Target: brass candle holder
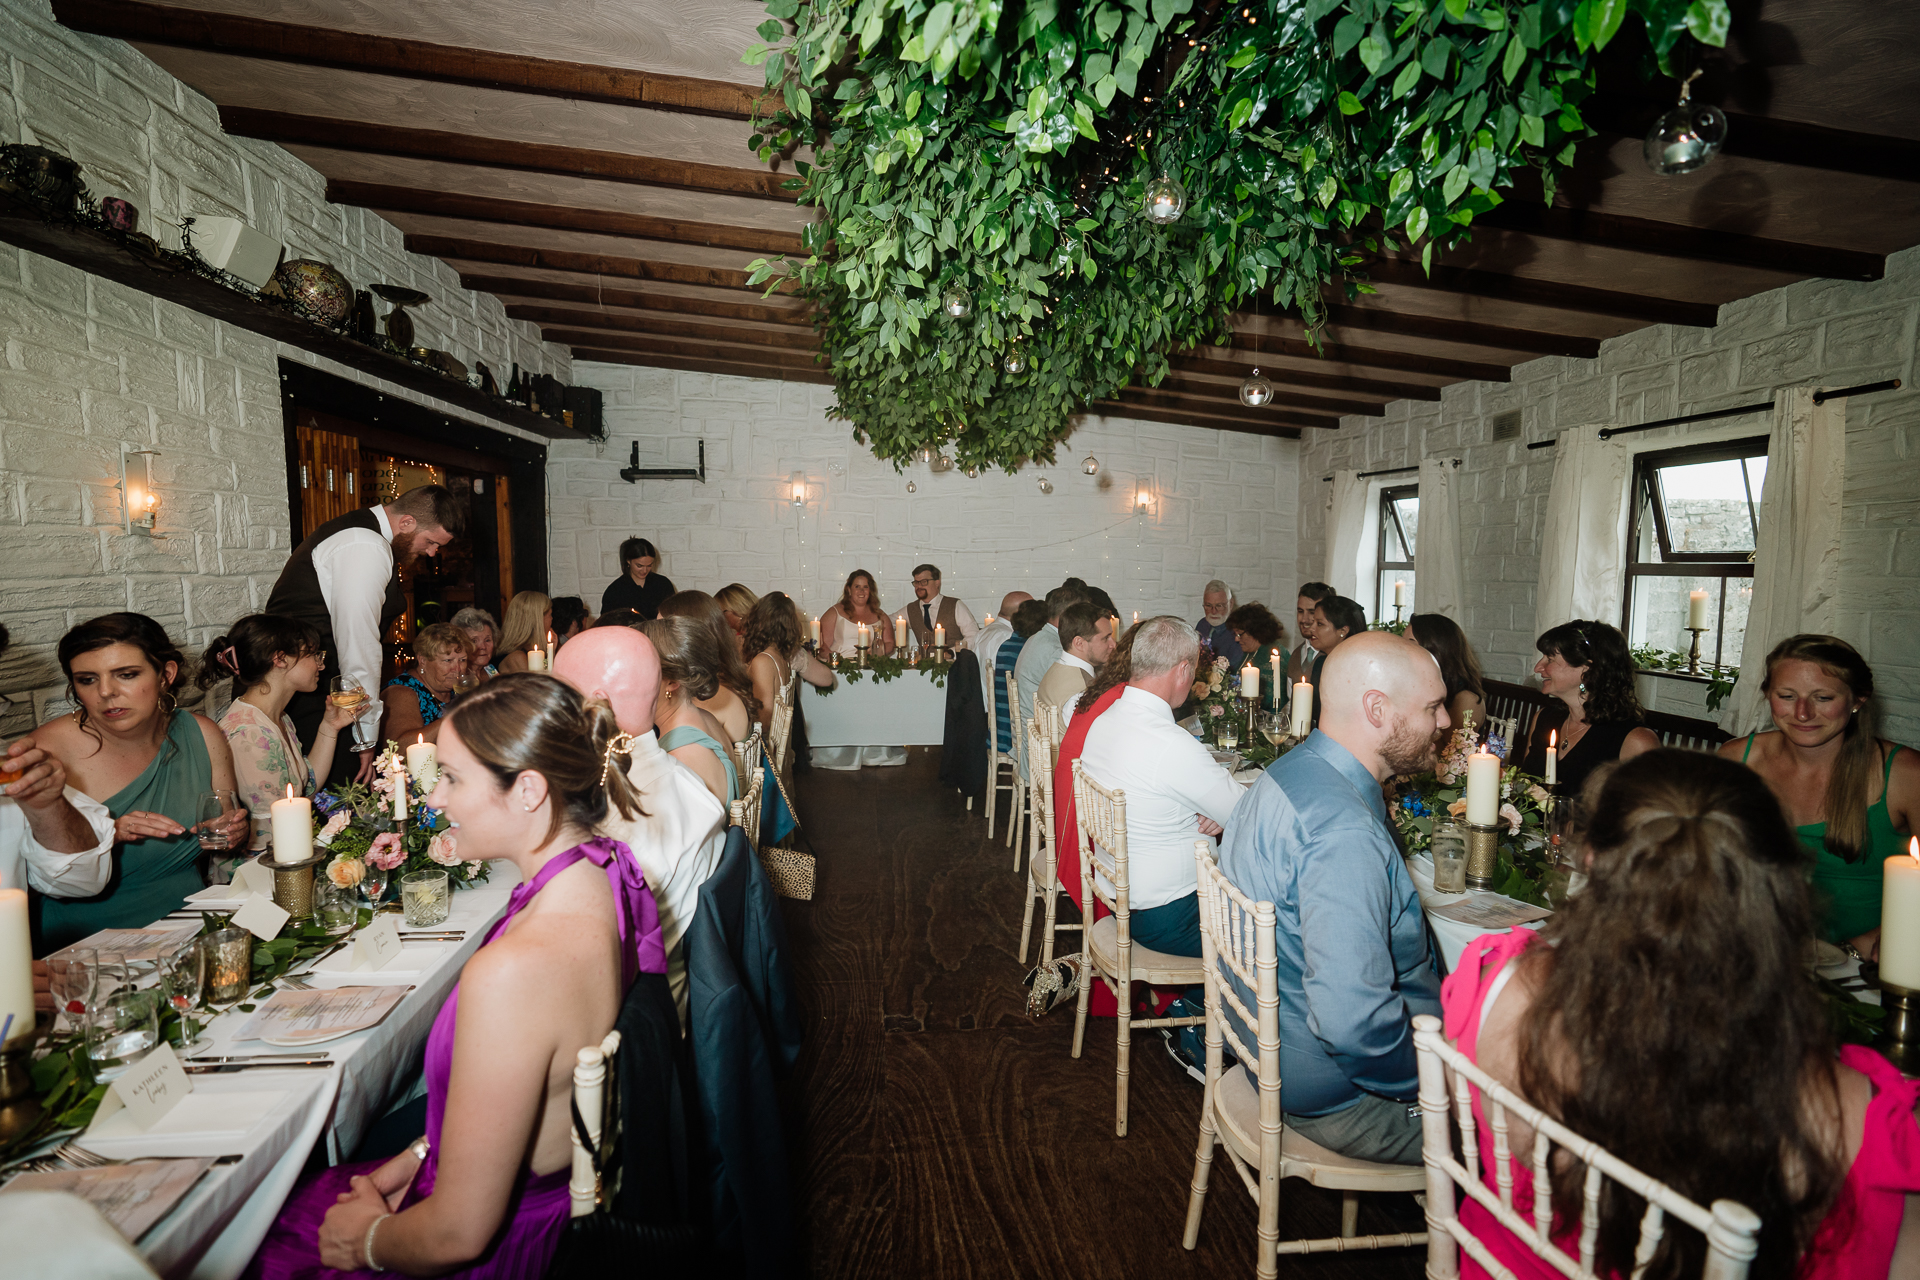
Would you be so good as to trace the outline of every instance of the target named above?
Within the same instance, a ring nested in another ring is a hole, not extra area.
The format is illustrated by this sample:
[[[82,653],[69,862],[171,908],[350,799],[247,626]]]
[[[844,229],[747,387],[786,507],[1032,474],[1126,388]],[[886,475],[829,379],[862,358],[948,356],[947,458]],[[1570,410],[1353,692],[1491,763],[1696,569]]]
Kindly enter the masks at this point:
[[[314,914],[313,895],[314,869],[327,861],[331,855],[324,852],[297,863],[276,862],[269,851],[256,856],[256,862],[270,870],[274,875],[273,901],[295,920],[306,920]]]
[[[1692,638],[1687,667],[1688,674],[1696,675],[1700,674],[1700,645],[1701,635],[1709,628],[1687,627],[1692,634]]]
[[[43,1108],[33,1095],[30,1065],[37,1029],[30,1023],[26,1029],[0,1045],[0,1144],[4,1144],[33,1129],[42,1118]]]
[[[1498,825],[1469,824],[1465,825],[1467,854],[1465,868],[1465,883],[1468,890],[1489,890],[1494,887],[1498,871]]]
[[[1920,1074],[1920,992],[1891,983],[1882,978],[1878,980],[1885,1012],[1882,1034],[1872,1045],[1903,1073],[1910,1076]]]

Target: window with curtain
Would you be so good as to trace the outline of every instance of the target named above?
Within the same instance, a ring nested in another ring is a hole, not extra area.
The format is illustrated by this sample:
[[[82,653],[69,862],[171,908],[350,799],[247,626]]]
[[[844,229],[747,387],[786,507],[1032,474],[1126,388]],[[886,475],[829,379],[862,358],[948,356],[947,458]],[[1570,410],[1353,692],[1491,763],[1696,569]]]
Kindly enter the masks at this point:
[[[1767,464],[1767,436],[1642,454],[1635,459],[1624,600],[1624,629],[1631,645],[1687,653],[1693,638],[1687,629],[1693,593],[1704,593],[1708,629],[1700,635],[1701,661],[1717,665],[1739,662],[1750,605],[1760,502]]]
[[[1379,620],[1392,620],[1394,613],[1396,583],[1401,587],[1402,620],[1412,615],[1415,587],[1415,552],[1418,533],[1419,485],[1387,487],[1381,491],[1376,559],[1376,592],[1371,616]]]

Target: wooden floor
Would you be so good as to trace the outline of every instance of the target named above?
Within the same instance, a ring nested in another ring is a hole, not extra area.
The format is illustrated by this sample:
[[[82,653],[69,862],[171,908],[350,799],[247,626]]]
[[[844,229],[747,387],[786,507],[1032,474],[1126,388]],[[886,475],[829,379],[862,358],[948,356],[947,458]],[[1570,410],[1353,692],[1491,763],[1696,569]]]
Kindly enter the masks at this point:
[[[1002,839],[986,842],[984,817],[937,783],[939,750],[914,748],[907,767],[803,774],[796,800],[820,860],[814,901],[785,903],[799,987],[811,1024],[798,1075],[803,1132],[796,1162],[812,1275],[822,1278],[1045,1277],[1049,1280],[1252,1275],[1254,1205],[1220,1154],[1196,1251],[1180,1248],[1202,1090],[1167,1057],[1157,1032],[1135,1036],[1128,1138],[1113,1134],[1115,1044],[1112,1020],[1091,1020],[1084,1057],[1071,1059],[1072,1008],[1062,1008],[1037,1023],[1025,1016],[1018,961],[1022,888]],[[1325,1278],[1420,1276],[1423,1250],[1280,1259],[1281,1275]],[[1338,1234],[1338,1198],[1297,1180],[1283,1184],[1282,1238]],[[1410,1230],[1411,1196],[1393,1214],[1363,1198],[1361,1231]]]

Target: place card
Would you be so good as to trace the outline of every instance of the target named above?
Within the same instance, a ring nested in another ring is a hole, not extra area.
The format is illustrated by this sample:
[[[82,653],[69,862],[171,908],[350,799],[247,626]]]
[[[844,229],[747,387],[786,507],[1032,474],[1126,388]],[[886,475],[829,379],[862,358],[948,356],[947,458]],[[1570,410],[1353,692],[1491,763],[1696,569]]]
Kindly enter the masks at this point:
[[[144,1160],[87,1169],[65,1169],[19,1175],[0,1190],[0,1195],[26,1191],[53,1191],[76,1195],[90,1204],[131,1243],[135,1243],[180,1202],[216,1160],[214,1156]]]
[[[279,990],[250,1017],[234,1035],[234,1041],[258,1039],[274,1045],[297,1046],[329,1040],[377,1025],[394,1009],[413,986],[363,986],[352,987]]]
[[[274,874],[270,869],[248,858],[236,868],[232,886],[235,890],[234,897],[245,897],[255,894],[263,894],[271,898],[274,888]]]
[[[281,930],[291,917],[289,912],[275,903],[270,896],[255,893],[236,911],[229,922],[230,927],[245,929],[263,941],[270,941],[278,937]]]
[[[119,1078],[113,1081],[100,1103],[88,1132],[93,1133],[111,1116],[124,1109],[127,1113],[126,1121],[141,1131],[149,1130],[192,1092],[192,1083],[171,1046],[163,1041]]]
[[[384,968],[399,956],[403,948],[398,929],[398,917],[390,913],[377,914],[370,925],[356,934],[350,963],[348,967],[350,971],[376,971]]]

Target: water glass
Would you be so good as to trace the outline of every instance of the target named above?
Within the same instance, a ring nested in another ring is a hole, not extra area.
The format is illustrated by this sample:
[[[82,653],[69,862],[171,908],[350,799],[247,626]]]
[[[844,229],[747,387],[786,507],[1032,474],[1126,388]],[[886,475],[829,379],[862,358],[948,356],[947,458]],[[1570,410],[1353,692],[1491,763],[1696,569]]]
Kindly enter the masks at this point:
[[[1230,712],[1221,718],[1216,729],[1216,741],[1218,746],[1224,750],[1232,751],[1237,749],[1239,742],[1239,728]]]
[[[161,959],[159,970],[159,988],[169,1008],[178,1015],[179,1023],[173,1045],[185,1052],[208,1042],[200,1033],[202,1029],[192,1016],[192,1011],[201,1003],[206,969],[206,952],[197,939],[170,956]]]
[[[228,927],[206,936],[200,941],[206,952],[206,983],[209,1003],[218,1006],[230,1005],[241,1000],[249,990],[254,937],[249,931]]]
[[[401,880],[401,891],[405,923],[410,927],[429,927],[445,923],[450,916],[450,886],[448,873],[443,870],[421,870],[405,874]]]
[[[102,998],[88,1014],[86,1029],[87,1054],[96,1081],[114,1080],[125,1072],[159,1042],[158,992],[139,990],[121,990]]]
[[[97,954],[92,948],[70,948],[47,962],[50,990],[56,1001],[55,1031],[62,1016],[73,1016],[75,1029],[81,1027],[87,1009],[94,1001],[97,978]]]
[[[330,934],[337,936],[350,932],[357,921],[358,901],[354,890],[341,887],[322,877],[317,877],[314,888],[314,906],[317,917],[323,928]]]
[[[225,852],[234,847],[235,814],[242,806],[237,793],[231,790],[210,790],[201,793],[198,803],[196,831],[201,849],[211,852]]]
[[[1434,890],[1439,893],[1462,893],[1466,892],[1465,873],[1467,856],[1466,833],[1455,823],[1445,823],[1436,826],[1431,838],[1429,851],[1433,864],[1433,878]]]

